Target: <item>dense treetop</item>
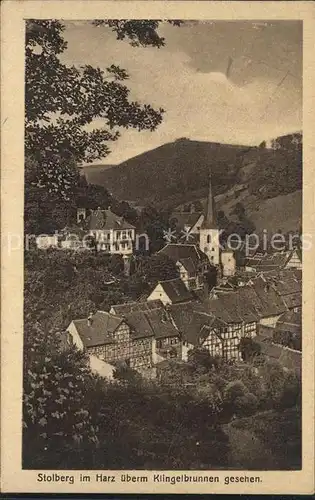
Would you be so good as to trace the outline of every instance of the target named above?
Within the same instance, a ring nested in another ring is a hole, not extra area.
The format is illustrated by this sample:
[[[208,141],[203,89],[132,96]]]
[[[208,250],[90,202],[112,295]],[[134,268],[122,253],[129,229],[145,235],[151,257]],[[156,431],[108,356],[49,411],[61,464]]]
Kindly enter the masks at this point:
[[[41,166],[37,181],[54,193],[60,192],[67,197],[75,180],[75,165],[92,162],[97,159],[107,156],[110,151],[107,143],[117,140],[120,134],[119,129],[132,127],[138,130],[154,130],[162,122],[163,108],[155,109],[149,104],[141,104],[129,99],[129,88],[122,82],[129,78],[128,73],[114,63],[104,71],[88,64],[79,67],[68,66],[60,61],[60,55],[67,49],[67,43],[64,39],[65,26],[62,22],[55,20],[28,20],[26,24],[25,67],[25,153],[39,162]],[[116,32],[118,39],[128,38],[132,45],[161,47],[165,42],[157,33],[159,21],[94,21],[96,26],[106,25]],[[103,119],[103,127],[90,130],[86,128],[96,119]],[[173,24],[180,24],[174,20]]]

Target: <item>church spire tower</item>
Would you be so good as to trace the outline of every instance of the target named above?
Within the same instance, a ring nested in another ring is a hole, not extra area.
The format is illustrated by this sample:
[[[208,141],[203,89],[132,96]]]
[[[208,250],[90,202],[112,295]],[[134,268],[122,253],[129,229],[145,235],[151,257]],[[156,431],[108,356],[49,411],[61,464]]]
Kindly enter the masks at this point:
[[[207,204],[205,218],[203,223],[203,227],[206,228],[211,229],[216,228],[215,220],[214,203],[212,191],[212,173],[210,168],[209,172],[209,176],[208,195]]]
[[[208,194],[207,205],[204,220],[202,225],[200,229],[200,249],[207,255],[209,260],[212,265],[217,266],[220,264],[219,230],[216,223],[215,217],[214,202],[212,188],[212,173],[210,167],[209,175]]]

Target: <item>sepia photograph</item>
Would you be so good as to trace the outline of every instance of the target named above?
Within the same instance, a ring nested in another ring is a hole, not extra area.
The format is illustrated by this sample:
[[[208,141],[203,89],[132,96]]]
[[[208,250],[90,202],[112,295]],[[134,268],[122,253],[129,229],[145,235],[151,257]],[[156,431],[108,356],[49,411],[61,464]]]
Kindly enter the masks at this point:
[[[263,472],[301,472],[307,466],[301,449],[304,436],[304,351],[306,334],[303,314],[315,296],[303,292],[312,275],[301,271],[313,247],[313,234],[305,224],[303,202],[313,191],[303,189],[303,19],[251,18],[222,19],[184,15],[155,17],[67,17],[56,14],[23,17],[23,164],[20,173],[22,214],[18,216],[23,235],[6,228],[8,255],[20,254],[22,330],[20,365],[21,470],[33,471],[36,488],[69,488],[76,485],[110,488],[110,483],[159,488],[177,485],[213,488],[215,483],[233,487],[234,483],[259,489]]]
[[[293,21],[262,22],[126,20],[73,21],[32,19],[26,22],[25,57],[25,227],[23,468],[105,469],[301,469],[301,417],[302,207],[302,23]]]

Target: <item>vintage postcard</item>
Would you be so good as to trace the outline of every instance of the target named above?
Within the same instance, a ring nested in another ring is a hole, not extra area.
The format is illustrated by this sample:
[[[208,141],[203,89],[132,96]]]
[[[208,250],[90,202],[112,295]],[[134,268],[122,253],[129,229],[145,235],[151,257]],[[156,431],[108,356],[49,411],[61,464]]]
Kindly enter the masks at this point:
[[[315,64],[314,59],[315,7],[312,2],[49,1],[6,1],[2,2],[1,129],[2,316],[1,401],[1,490],[5,493],[240,493],[309,494],[314,492],[314,455],[315,199],[314,169]]]

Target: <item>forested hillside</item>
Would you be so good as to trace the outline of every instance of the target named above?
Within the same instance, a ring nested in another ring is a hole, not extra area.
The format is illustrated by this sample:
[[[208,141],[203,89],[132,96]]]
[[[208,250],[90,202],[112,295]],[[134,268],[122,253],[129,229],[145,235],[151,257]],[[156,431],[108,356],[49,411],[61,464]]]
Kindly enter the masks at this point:
[[[257,147],[251,147],[195,141],[183,138],[139,155],[111,168],[85,168],[87,179],[91,182],[103,185],[119,198],[138,203],[142,205],[151,203],[164,208],[173,208],[180,204],[201,199],[206,196],[209,170],[211,167],[215,194],[223,193],[240,183],[247,183],[250,194],[258,194],[260,198],[268,198],[289,193],[302,188],[302,136],[299,132],[274,139],[268,148],[264,141]]]

